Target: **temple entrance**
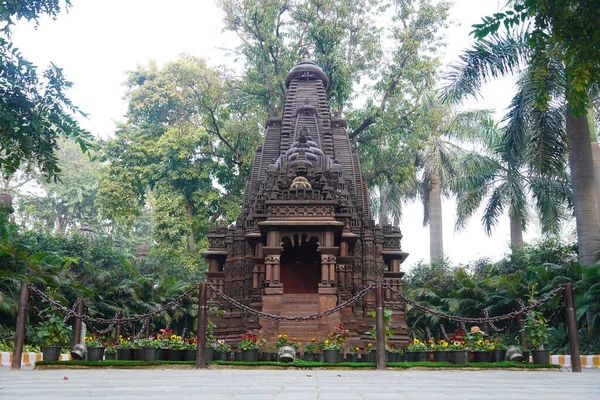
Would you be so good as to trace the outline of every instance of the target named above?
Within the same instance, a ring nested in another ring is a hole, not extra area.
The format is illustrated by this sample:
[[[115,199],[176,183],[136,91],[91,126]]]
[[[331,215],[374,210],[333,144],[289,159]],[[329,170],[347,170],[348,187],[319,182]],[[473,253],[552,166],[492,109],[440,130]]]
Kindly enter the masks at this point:
[[[301,235],[295,234],[291,237],[285,237],[282,239],[283,245],[283,249],[280,260],[280,280],[283,285],[284,293],[307,294],[314,294],[318,293],[318,286],[321,276],[321,254],[318,250],[319,243],[317,237],[313,236],[309,238],[306,234]]]

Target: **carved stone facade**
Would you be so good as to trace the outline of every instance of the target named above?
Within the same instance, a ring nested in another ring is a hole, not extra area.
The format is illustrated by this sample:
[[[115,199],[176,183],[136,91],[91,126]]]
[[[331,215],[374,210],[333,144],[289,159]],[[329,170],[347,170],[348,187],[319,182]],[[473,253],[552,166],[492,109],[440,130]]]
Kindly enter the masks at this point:
[[[264,144],[257,149],[251,174],[246,184],[242,211],[234,227],[213,227],[209,234],[209,249],[202,255],[209,260],[209,281],[237,300],[255,309],[277,315],[307,315],[327,310],[352,297],[367,285],[384,280],[402,292],[402,274],[400,267],[408,254],[401,250],[401,232],[397,227],[375,225],[370,213],[368,195],[356,153],[349,143],[346,120],[332,118],[326,96],[327,78],[321,69],[310,61],[302,61],[291,70],[286,78],[287,94],[282,119],[271,118],[267,121]],[[260,329],[265,337],[284,333],[303,341],[323,336],[335,325],[342,323],[352,332],[350,343],[354,346],[364,346],[369,339],[364,335],[375,322],[370,313],[374,308],[374,295],[369,295],[349,307],[327,317],[305,322],[281,322],[258,318],[222,303],[228,313],[217,321],[217,334],[235,344],[241,335],[249,329]],[[404,305],[387,294],[386,306],[394,309],[393,327],[396,333],[392,341],[404,345],[407,331],[404,316]]]

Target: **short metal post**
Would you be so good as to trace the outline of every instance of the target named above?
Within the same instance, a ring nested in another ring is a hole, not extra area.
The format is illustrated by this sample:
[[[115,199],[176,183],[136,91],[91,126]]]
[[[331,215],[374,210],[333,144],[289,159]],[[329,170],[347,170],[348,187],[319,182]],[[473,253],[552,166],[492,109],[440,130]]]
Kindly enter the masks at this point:
[[[73,333],[72,342],[71,346],[73,347],[78,344],[81,343],[82,321],[81,317],[75,317],[73,325]],[[78,298],[77,302],[77,306],[75,311],[77,315],[81,316],[84,312],[84,301],[82,298]]]
[[[376,336],[377,344],[376,342],[377,356],[377,370],[386,370],[386,357],[385,334],[384,309],[384,292],[383,287],[381,283],[377,283],[376,290]]]
[[[119,342],[121,334],[122,328],[122,322],[118,321],[123,318],[122,317],[123,313],[122,310],[117,310],[116,315],[117,322],[115,324],[115,336],[114,341],[115,343]]]
[[[11,370],[21,370],[21,361],[25,335],[25,329],[29,291],[28,283],[22,283],[20,291],[19,302],[16,325],[12,364],[11,365]]]
[[[198,318],[197,343],[196,365],[196,369],[202,369],[206,368],[205,356],[206,348],[206,337],[207,315],[207,282],[201,282],[199,286],[199,295]]]
[[[565,285],[563,293],[566,310],[568,334],[571,359],[572,372],[582,372],[579,343],[578,336],[578,332],[574,308],[574,300],[572,283],[569,282]]]

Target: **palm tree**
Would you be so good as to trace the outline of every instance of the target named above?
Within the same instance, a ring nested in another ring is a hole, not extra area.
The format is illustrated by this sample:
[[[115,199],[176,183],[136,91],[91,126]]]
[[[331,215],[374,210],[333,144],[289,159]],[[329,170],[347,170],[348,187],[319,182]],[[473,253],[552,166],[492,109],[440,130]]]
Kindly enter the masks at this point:
[[[592,115],[586,114],[575,115],[572,111],[572,105],[565,101],[570,82],[565,78],[562,93],[556,94],[557,85],[544,89],[548,97],[552,100],[565,104],[567,143],[555,136],[552,142],[564,147],[568,144],[569,154],[568,158],[572,182],[579,249],[580,262],[585,266],[593,265],[598,260],[600,248],[600,223],[596,191],[590,132],[588,119]],[[454,65],[446,76],[449,83],[444,89],[443,95],[444,99],[460,100],[468,96],[476,96],[483,82],[497,77],[507,75],[529,65],[532,53],[528,43],[527,32],[523,31],[516,34],[494,35],[490,39],[480,40],[460,56],[461,62]],[[547,74],[551,77],[555,71],[561,70],[564,77],[564,65],[554,60],[548,64]],[[539,161],[546,163],[551,162],[551,156],[543,153],[551,147],[538,147],[540,156]],[[535,136],[529,136],[523,139],[530,148],[534,148],[541,143]],[[548,130],[544,138],[552,138],[552,132]],[[555,48],[556,54],[562,54],[563,49]],[[548,79],[559,84],[560,79]],[[553,132],[560,136],[560,132]]]
[[[483,122],[489,118],[490,114],[488,110],[476,110],[457,112],[452,106],[442,103],[431,94],[425,96],[422,123],[421,129],[426,133],[428,138],[424,147],[416,155],[416,165],[421,174],[418,183],[418,193],[422,199],[424,210],[424,225],[430,224],[430,262],[443,258],[443,241],[442,208],[441,202],[443,194],[449,196],[450,192],[448,190],[451,180],[461,172],[460,160],[470,153],[458,144],[474,140],[481,136],[480,130],[484,128]]]
[[[490,128],[487,132],[487,155],[471,153],[463,160],[463,174],[453,181],[452,188],[457,194],[457,212],[456,229],[462,229],[468,220],[484,201],[486,205],[482,221],[487,235],[491,235],[493,229],[504,210],[508,210],[510,221],[511,247],[515,249],[523,247],[523,232],[526,228],[529,219],[528,198],[533,197],[541,220],[543,232],[558,233],[560,223],[567,215],[572,202],[572,197],[568,177],[561,171],[552,176],[534,172],[523,158],[522,141],[514,140],[520,137],[513,137],[515,120],[504,129],[500,129],[490,120]],[[533,118],[527,121],[538,121]]]

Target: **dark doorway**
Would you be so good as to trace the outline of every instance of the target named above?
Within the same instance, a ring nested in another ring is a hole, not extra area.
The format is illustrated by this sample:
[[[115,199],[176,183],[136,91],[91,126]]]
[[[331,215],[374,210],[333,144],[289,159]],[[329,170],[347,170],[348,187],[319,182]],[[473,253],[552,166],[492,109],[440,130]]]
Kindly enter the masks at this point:
[[[283,249],[280,261],[280,276],[284,289],[284,293],[318,293],[318,285],[320,281],[321,273],[321,254],[318,250],[318,240],[315,236],[308,238],[307,234],[301,235],[296,234],[292,236],[283,238]]]

